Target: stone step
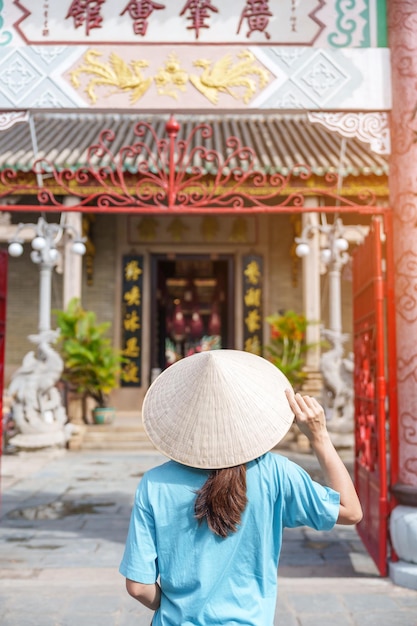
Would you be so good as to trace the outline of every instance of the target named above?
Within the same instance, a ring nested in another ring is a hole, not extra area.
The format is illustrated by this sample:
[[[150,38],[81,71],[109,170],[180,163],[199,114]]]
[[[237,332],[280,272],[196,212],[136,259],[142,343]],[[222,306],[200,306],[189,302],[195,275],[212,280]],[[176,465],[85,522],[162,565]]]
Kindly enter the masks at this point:
[[[81,444],[80,449],[85,450],[118,450],[141,451],[156,451],[152,444],[148,441],[120,440],[108,440],[110,439],[96,440],[86,439]]]
[[[149,440],[144,430],[140,416],[136,415],[117,415],[113,423],[105,424],[101,424],[87,425],[82,428],[82,434],[76,447],[80,449],[98,449],[121,450],[125,449],[132,450],[156,450]]]

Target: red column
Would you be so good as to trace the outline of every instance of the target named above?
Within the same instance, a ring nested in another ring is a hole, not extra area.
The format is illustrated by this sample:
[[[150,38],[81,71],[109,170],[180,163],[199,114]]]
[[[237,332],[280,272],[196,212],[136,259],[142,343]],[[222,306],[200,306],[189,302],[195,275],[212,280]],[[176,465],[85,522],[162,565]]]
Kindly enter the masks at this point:
[[[413,0],[388,0],[389,43],[391,51],[392,85],[392,151],[389,184],[391,205],[394,211],[394,244],[397,344],[397,352],[399,443],[399,481],[394,490],[400,503],[417,506],[417,141],[417,2]]]

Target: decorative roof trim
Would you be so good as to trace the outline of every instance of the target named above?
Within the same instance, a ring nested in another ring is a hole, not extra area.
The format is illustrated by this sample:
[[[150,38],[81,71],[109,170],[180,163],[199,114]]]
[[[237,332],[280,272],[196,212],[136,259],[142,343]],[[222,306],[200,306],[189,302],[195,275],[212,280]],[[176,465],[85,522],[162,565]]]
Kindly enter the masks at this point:
[[[0,113],[0,131],[6,130],[10,128],[15,124],[21,122],[25,122],[29,121],[29,111],[5,111]]]
[[[93,206],[106,210],[134,209],[138,211],[179,210],[246,210],[251,209],[268,211],[291,206],[295,207],[305,205],[305,196],[316,195],[323,197],[339,206],[362,207],[376,205],[376,195],[371,189],[362,189],[354,200],[342,196],[341,172],[328,169],[316,188],[313,168],[306,158],[309,153],[305,150],[307,127],[301,127],[301,142],[299,124],[293,122],[287,132],[275,137],[277,129],[262,139],[263,127],[255,127],[256,134],[252,137],[247,127],[240,128],[234,119],[220,140],[214,138],[223,128],[221,119],[212,124],[201,122],[187,127],[187,119],[181,124],[172,116],[163,126],[144,121],[137,121],[134,126],[124,123],[128,133],[118,134],[110,128],[102,129],[94,143],[88,143],[84,164],[76,169],[59,166],[51,151],[48,158],[41,154],[32,164],[30,171],[37,179],[37,200],[40,205],[63,210],[62,196],[72,195],[78,198],[77,210]],[[11,168],[4,168],[0,173],[1,197],[28,193],[30,186]],[[265,161],[278,155],[280,150],[280,163],[285,165],[288,171],[284,174],[278,171],[267,171]],[[325,155],[324,150],[333,151],[333,159],[340,161],[338,142],[332,142],[330,137],[329,143],[323,146],[321,157]],[[311,160],[317,159],[314,149],[323,138],[320,134],[311,134]],[[135,167],[134,186],[129,185],[126,161],[130,161]],[[286,149],[292,140],[297,143],[290,162]],[[215,175],[207,182],[207,164],[214,165]],[[295,191],[292,187],[293,178],[297,176],[302,186]],[[75,126],[74,146],[78,146],[79,127]],[[350,158],[360,163],[357,153],[353,150]],[[373,160],[367,155],[368,164]]]
[[[290,171],[296,174],[297,166],[304,165],[316,176],[323,177],[336,172],[344,178],[348,176],[388,176],[388,160],[371,150],[367,145],[353,136],[347,143],[341,163],[340,142],[337,135],[320,124],[310,122],[306,114],[289,114],[247,115],[238,114],[210,115],[177,115],[176,119],[180,125],[178,140],[183,140],[191,136],[194,128],[207,123],[212,129],[211,137],[206,140],[206,147],[226,156],[231,147],[227,145],[228,138],[236,137],[242,145],[249,147],[255,152],[255,168],[265,173],[287,175]],[[169,116],[159,114],[100,114],[36,113],[30,115],[30,124],[21,124],[0,134],[0,171],[8,168],[16,172],[30,172],[34,163],[40,159],[53,162],[57,170],[67,169],[74,171],[87,165],[90,147],[98,140],[104,130],[109,131],[113,137],[113,152],[122,146],[135,143],[135,126],[144,123],[153,127],[157,136],[162,137]],[[123,171],[136,174],[137,164],[131,154],[127,154],[120,165]],[[155,155],[155,140],[149,134],[147,147],[151,166]],[[108,156],[104,154],[95,156],[95,167],[109,166]],[[216,162],[205,161],[205,174],[216,175]],[[194,151],[194,160],[189,163],[190,167],[201,166],[198,151]],[[36,136],[36,146],[33,140]]]
[[[371,149],[376,153],[382,155],[390,155],[390,132],[388,118],[388,114],[384,112],[360,113],[330,112],[308,112],[308,120],[312,123],[319,123],[332,132],[336,132],[342,136],[348,138],[355,138],[365,143],[370,144]]]

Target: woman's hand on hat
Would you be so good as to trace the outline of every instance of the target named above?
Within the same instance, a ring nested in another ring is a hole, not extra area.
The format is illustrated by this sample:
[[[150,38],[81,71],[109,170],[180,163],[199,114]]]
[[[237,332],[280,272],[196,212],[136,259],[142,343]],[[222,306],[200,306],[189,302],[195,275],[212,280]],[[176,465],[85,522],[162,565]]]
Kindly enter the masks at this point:
[[[323,436],[328,436],[325,414],[323,408],[314,397],[297,393],[295,394],[292,389],[287,389],[286,395],[292,410],[295,416],[296,422],[302,433],[306,435],[311,442],[313,442],[323,438]]]

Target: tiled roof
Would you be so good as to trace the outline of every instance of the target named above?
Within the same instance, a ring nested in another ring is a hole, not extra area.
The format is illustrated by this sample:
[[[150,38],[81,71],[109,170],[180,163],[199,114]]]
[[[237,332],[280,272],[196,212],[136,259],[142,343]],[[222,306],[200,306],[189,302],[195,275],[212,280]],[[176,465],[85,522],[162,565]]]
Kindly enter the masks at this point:
[[[372,151],[369,145],[354,138],[347,139],[343,151],[341,136],[328,130],[321,125],[309,123],[307,115],[301,113],[287,114],[254,115],[235,114],[215,115],[175,115],[180,127],[178,139],[186,139],[197,124],[206,123],[213,127],[212,138],[204,139],[197,133],[191,146],[202,145],[225,155],[226,140],[231,136],[239,137],[242,145],[252,147],[257,154],[256,169],[269,173],[280,173],[285,175],[297,164],[308,164],[316,176],[339,172],[342,177],[365,175],[387,176],[388,170],[388,158]],[[134,133],[135,124],[142,120],[152,125],[158,138],[166,137],[165,125],[170,116],[153,114],[145,115],[94,113],[55,113],[36,113],[32,116],[38,150],[37,156],[53,163],[57,169],[66,168],[76,169],[86,164],[89,145],[97,143],[100,132],[105,129],[113,131],[116,137],[109,147],[114,155],[119,149],[138,140]],[[33,139],[28,122],[19,123],[0,133],[0,169],[11,168],[17,171],[28,172],[31,168],[34,160]],[[123,170],[136,172],[137,161],[128,158],[123,161]],[[109,156],[94,159],[94,167],[109,164]],[[207,172],[215,174],[217,166],[215,161],[203,164]],[[148,133],[149,150],[154,153],[155,143]],[[191,165],[201,165],[198,150]],[[240,164],[237,160],[232,165]]]

